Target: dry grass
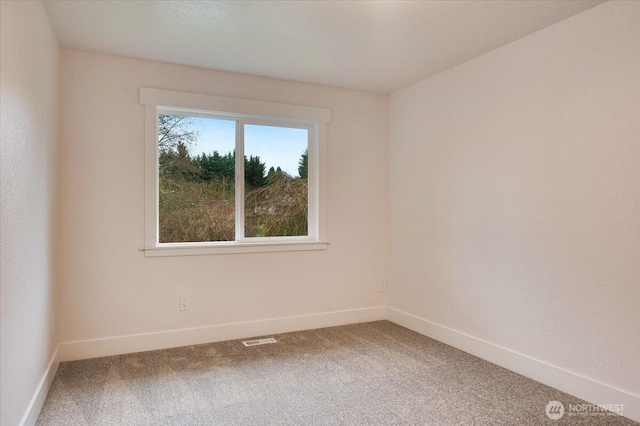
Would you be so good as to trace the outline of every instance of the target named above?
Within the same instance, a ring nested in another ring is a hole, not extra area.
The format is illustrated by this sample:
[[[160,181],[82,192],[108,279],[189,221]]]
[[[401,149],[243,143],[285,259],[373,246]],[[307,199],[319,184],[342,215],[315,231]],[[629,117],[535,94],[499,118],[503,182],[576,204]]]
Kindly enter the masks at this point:
[[[207,182],[195,182],[180,178],[160,177],[159,223],[161,243],[177,242],[231,241],[235,240],[235,200],[233,180],[213,179]],[[307,217],[308,211],[307,181],[302,179],[280,178],[263,187],[248,190],[245,199],[245,237],[286,236],[307,235]]]
[[[306,179],[291,179],[283,178],[275,181],[266,186],[249,191],[245,198],[245,237],[298,236],[308,234],[308,185]]]

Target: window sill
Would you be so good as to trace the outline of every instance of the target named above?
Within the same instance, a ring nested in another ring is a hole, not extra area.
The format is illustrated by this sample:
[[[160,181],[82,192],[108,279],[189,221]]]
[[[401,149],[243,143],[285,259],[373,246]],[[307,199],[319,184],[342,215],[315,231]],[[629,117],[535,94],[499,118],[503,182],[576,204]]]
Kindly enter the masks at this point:
[[[207,255],[230,254],[253,253],[286,252],[326,250],[329,246],[329,242],[307,241],[289,241],[287,242],[240,243],[234,242],[225,243],[181,244],[169,244],[161,246],[151,247],[142,247],[141,249],[146,257],[186,256],[193,255]]]

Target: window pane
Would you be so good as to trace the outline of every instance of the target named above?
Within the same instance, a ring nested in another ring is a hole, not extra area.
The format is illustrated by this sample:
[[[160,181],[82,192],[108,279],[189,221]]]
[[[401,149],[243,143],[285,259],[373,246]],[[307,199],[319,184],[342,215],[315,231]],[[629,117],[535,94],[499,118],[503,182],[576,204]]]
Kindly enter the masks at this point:
[[[159,243],[223,241],[235,241],[235,121],[166,114],[158,114],[159,171]]]
[[[257,125],[244,125],[245,173],[245,237],[308,236],[308,191],[307,172],[308,130],[304,129]]]

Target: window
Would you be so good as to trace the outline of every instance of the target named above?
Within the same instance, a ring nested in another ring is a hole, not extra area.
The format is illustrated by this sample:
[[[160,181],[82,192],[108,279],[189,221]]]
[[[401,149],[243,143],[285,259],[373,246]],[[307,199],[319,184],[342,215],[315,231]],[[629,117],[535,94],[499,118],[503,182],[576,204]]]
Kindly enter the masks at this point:
[[[326,109],[141,88],[139,101],[145,105],[146,177],[146,202],[145,255],[152,256],[305,250],[317,250],[328,247],[324,235],[324,152],[325,148],[324,137],[330,114]]]

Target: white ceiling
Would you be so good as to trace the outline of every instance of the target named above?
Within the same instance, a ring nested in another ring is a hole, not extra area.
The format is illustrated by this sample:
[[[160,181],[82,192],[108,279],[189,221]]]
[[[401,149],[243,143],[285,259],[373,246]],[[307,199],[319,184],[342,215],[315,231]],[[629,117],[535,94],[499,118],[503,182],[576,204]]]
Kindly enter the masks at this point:
[[[257,75],[385,93],[395,91],[597,5],[599,1],[328,1],[109,1],[47,0],[45,4],[60,42],[65,47]]]

